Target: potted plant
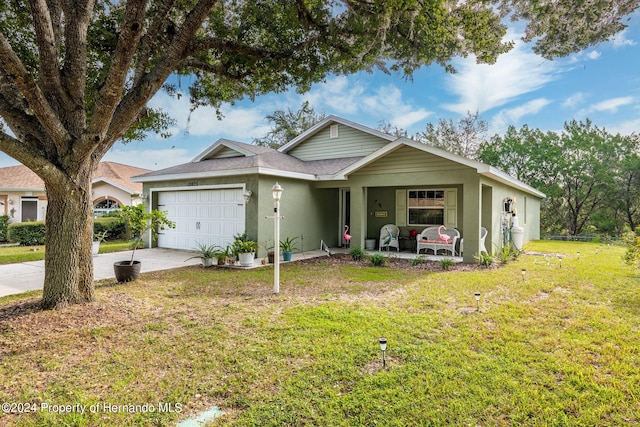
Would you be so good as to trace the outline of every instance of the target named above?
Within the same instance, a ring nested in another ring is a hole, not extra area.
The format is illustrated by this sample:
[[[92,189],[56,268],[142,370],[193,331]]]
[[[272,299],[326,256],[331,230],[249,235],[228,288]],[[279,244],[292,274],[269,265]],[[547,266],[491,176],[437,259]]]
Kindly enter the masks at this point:
[[[185,260],[185,262],[191,259],[200,258],[202,262],[203,267],[210,267],[213,263],[213,259],[220,250],[221,248],[215,245],[211,245],[203,244],[199,242],[195,242],[198,247],[197,250],[199,254],[189,258]]]
[[[280,243],[280,249],[282,250],[283,256],[283,260],[286,261],[290,261],[292,257],[292,254],[294,250],[298,250],[294,243],[297,238],[298,237],[294,237],[292,238],[286,237],[285,240],[281,240]]]
[[[234,253],[238,254],[238,258],[241,266],[247,267],[252,266],[255,258],[255,254],[258,248],[257,242],[249,240],[236,239],[233,246]]]
[[[109,232],[105,230],[100,233],[94,234],[94,235],[92,243],[92,253],[93,255],[97,255],[99,253],[100,243],[106,240],[106,236]]]
[[[219,247],[219,249],[215,251],[214,257],[215,257],[217,261],[217,265],[220,266],[225,265],[228,255],[229,255],[227,250],[228,249]]]
[[[118,216],[123,219],[130,233],[133,240],[131,259],[126,261],[119,261],[114,263],[114,271],[118,282],[125,282],[134,280],[138,277],[141,266],[140,262],[134,260],[136,248],[142,243],[142,236],[149,230],[153,239],[157,238],[159,230],[163,230],[167,227],[171,228],[175,228],[175,223],[169,220],[166,216],[166,212],[154,210],[148,212],[144,204],[140,204],[135,206],[124,206],[118,212]]]

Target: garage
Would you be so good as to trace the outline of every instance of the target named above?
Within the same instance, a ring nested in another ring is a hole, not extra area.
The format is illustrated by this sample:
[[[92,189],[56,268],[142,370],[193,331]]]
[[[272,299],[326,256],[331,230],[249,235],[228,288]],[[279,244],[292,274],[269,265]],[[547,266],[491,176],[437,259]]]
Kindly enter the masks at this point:
[[[169,219],[175,222],[177,228],[162,230],[158,237],[158,247],[166,248],[192,250],[197,248],[197,244],[216,245],[224,247],[233,241],[234,235],[245,232],[245,204],[242,188],[228,188],[226,189],[208,189],[169,191],[158,192],[158,210],[166,211]]]

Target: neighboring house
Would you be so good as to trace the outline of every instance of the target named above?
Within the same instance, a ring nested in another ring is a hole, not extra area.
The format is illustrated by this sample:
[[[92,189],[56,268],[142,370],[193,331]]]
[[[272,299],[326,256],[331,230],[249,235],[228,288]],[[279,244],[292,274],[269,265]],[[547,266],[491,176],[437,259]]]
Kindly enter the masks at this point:
[[[150,198],[152,207],[167,211],[170,219],[176,222],[177,228],[162,231],[157,243],[161,248],[194,249],[197,243],[227,245],[237,233],[245,232],[264,247],[273,247],[273,210],[272,187],[277,181],[284,189],[281,202],[281,237],[299,237],[299,250],[319,249],[321,238],[330,246],[341,246],[345,223],[350,226],[351,246],[365,246],[365,239],[378,239],[381,226],[391,223],[399,225],[402,236],[409,236],[410,229],[420,231],[431,224],[457,228],[464,240],[464,260],[472,263],[479,250],[481,226],[489,230],[485,245],[489,250],[502,242],[503,220],[508,224],[512,215],[505,213],[505,199],[515,199],[525,242],[539,237],[539,208],[544,194],[494,168],[406,138],[398,138],[334,116],[329,116],[278,150],[222,139],[217,141],[189,163],[145,174],[132,179],[144,183],[144,191]]]
[[[22,222],[38,220],[44,220],[46,215],[47,199],[44,183],[37,175],[24,165],[0,168],[0,215],[9,215],[13,222]],[[130,181],[132,176],[148,172],[150,170],[111,162],[100,162],[93,175],[92,188],[92,194],[95,216],[100,216],[121,206],[141,203],[142,184]]]

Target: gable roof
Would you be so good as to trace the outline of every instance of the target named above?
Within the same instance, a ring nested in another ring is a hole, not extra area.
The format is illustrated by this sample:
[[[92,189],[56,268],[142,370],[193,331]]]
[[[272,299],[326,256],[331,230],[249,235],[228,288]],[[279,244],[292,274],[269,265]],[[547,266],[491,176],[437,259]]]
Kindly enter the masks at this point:
[[[278,151],[286,153],[322,130],[334,123],[341,124],[363,132],[376,137],[391,141],[395,140],[396,137],[354,122],[332,115],[330,115],[315,125],[308,129],[286,144],[280,147]]]
[[[271,150],[270,148],[253,145],[221,138],[195,157],[191,162],[196,162],[218,158],[239,157],[248,157],[267,152]]]
[[[132,182],[130,177],[151,171],[151,170],[112,162],[100,162],[93,174],[93,179],[92,183],[101,182],[105,182],[132,194],[138,194],[142,192],[142,184]],[[45,191],[44,183],[40,177],[24,165],[20,165],[0,168],[0,191]]]
[[[193,179],[256,174],[260,174],[293,178],[314,181],[337,180],[347,180],[348,176],[391,153],[406,146],[443,158],[475,170],[479,174],[541,198],[546,197],[543,193],[493,167],[411,139],[399,138],[335,116],[329,116],[277,150],[225,139],[218,140],[194,158],[191,162],[160,170],[147,173],[133,178],[135,182],[149,182],[182,179]],[[315,160],[303,160],[286,153],[335,122],[388,141],[384,146],[367,155],[350,157]]]
[[[191,179],[250,174],[261,174],[288,177],[307,180],[316,180],[319,175],[333,175],[362,157],[306,161],[301,160],[268,147],[260,147],[250,144],[220,139],[197,156],[191,162],[147,173],[133,178],[134,182],[147,182],[177,179]],[[234,155],[227,150],[232,150],[238,155]]]
[[[547,197],[543,193],[496,168],[481,162],[469,159],[435,147],[430,145],[419,142],[406,138],[399,138],[373,153],[358,160],[342,170],[331,179],[346,180],[349,175],[357,171],[392,152],[406,146],[441,157],[476,170],[477,173],[502,183],[521,190],[541,198]]]

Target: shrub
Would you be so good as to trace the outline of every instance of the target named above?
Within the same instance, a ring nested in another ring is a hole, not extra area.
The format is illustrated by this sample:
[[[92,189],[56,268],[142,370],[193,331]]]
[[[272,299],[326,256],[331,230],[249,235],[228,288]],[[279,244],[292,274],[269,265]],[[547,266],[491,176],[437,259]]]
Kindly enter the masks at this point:
[[[627,245],[627,249],[623,257],[624,262],[630,265],[637,264],[638,267],[640,267],[640,226],[636,228],[636,232],[631,231],[623,235],[623,242]]]
[[[372,254],[369,258],[369,260],[373,266],[383,266],[387,264],[388,258],[380,253],[375,253],[377,254]]]
[[[115,217],[102,217],[94,219],[94,235],[99,235],[106,232],[104,240],[112,240],[125,239],[127,238],[126,231],[126,227],[124,222],[121,218]]]
[[[480,254],[474,255],[474,257],[477,261],[479,265],[486,267],[488,267],[493,264],[494,260],[494,256],[486,252],[481,252]]]
[[[412,266],[416,266],[424,262],[425,260],[426,259],[422,256],[416,256],[418,257],[414,258],[410,261]]]
[[[5,215],[1,215],[3,216],[0,216],[0,242],[5,242],[9,239],[7,237],[8,229],[8,224],[9,216]]]
[[[515,246],[511,243],[507,243],[500,248],[499,247],[496,255],[500,263],[506,264],[512,260],[514,260],[519,256],[519,252]]]
[[[363,260],[366,256],[366,254],[363,248],[359,246],[355,246],[355,247],[351,249],[349,253],[352,258],[354,261],[358,261]]]
[[[42,221],[37,221],[35,222],[26,222],[9,224],[8,229],[8,240],[14,242],[21,244],[19,245],[28,246],[41,245],[45,244],[45,223]]]
[[[449,268],[455,264],[455,262],[453,259],[449,258],[444,258],[440,260],[440,262],[441,268],[444,270],[448,270]]]

